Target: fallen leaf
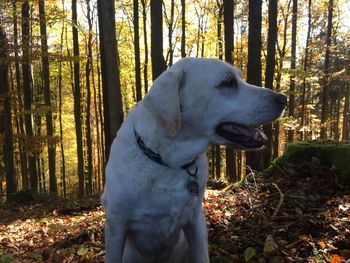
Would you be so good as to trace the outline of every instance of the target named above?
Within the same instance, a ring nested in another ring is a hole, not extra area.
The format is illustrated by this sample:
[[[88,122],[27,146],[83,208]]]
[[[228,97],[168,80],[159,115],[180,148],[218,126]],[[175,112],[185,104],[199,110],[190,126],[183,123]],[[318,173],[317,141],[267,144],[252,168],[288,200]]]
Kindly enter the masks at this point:
[[[321,247],[319,248],[323,248],[322,249],[326,247],[326,245],[323,241],[319,241],[321,242],[318,242],[318,245]]]
[[[268,235],[265,241],[264,246],[264,253],[269,254],[270,254],[275,251],[278,247],[278,246],[274,241],[272,235]]]
[[[247,262],[251,259],[256,256],[256,250],[252,247],[247,247],[244,252],[244,258],[246,262]]]
[[[343,261],[343,260],[339,255],[335,254],[333,254],[331,259],[330,262],[331,263],[342,263]]]

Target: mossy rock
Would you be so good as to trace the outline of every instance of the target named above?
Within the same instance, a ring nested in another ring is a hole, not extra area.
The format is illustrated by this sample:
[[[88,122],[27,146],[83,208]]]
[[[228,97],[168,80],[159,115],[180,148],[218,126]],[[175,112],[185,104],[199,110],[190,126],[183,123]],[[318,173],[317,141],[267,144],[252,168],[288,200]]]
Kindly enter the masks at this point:
[[[323,165],[329,167],[335,167],[338,176],[341,183],[346,185],[350,185],[350,143],[337,143],[326,141],[311,141],[309,142],[300,142],[288,144],[284,153],[282,156],[275,160],[275,163],[280,166],[283,166],[287,163],[292,163],[296,164],[304,162],[311,162],[317,165]],[[275,168],[271,167],[266,170],[267,175]]]

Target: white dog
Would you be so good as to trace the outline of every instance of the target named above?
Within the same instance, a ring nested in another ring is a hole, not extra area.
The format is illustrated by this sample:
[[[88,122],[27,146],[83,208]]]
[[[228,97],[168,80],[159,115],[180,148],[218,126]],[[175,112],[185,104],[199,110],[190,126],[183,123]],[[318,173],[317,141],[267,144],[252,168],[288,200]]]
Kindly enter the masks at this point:
[[[266,141],[266,136],[255,126],[271,122],[280,116],[286,104],[286,97],[270,90],[250,85],[243,81],[240,72],[229,64],[213,59],[185,58],[178,62],[156,79],[151,90],[145,97],[130,113],[120,129],[112,145],[109,159],[106,170],[106,182],[102,200],[106,213],[105,239],[106,247],[106,263],[141,263],[189,262],[204,263],[209,262],[206,223],[202,207],[202,201],[207,180],[207,166],[206,151],[211,143],[231,145],[236,148],[248,150],[261,148]]]

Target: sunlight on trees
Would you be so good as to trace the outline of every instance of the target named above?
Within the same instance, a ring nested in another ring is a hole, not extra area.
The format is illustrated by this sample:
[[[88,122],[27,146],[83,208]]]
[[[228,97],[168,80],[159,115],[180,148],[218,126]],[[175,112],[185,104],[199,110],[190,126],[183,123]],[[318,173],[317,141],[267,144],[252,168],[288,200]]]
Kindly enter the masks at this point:
[[[100,193],[103,187],[104,169],[109,151],[109,145],[124,117],[151,87],[152,77],[160,74],[163,70],[183,57],[207,57],[225,59],[241,69],[244,78],[258,77],[269,88],[289,95],[290,103],[284,117],[267,128],[271,144],[265,150],[263,163],[265,168],[272,160],[283,152],[287,141],[326,139],[337,141],[349,141],[350,128],[349,107],[350,85],[349,73],[350,7],[348,1],[315,1],[277,0],[277,17],[274,24],[269,13],[273,1],[262,1],[262,19],[252,23],[261,23],[261,50],[257,45],[249,46],[249,40],[260,36],[260,29],[255,27],[256,32],[249,30],[249,1],[233,0],[232,21],[227,20],[227,1],[209,0],[180,1],[166,0],[161,2],[148,0],[136,1],[127,0],[115,1],[115,22],[101,17],[103,13],[96,0],[62,1],[41,1],[1,1],[0,27],[5,34],[8,44],[0,58],[1,64],[8,66],[7,80],[2,74],[1,85],[8,83],[9,91],[3,90],[0,99],[0,116],[5,119],[0,124],[0,195],[5,196],[19,190],[27,190],[57,193],[62,196],[91,195]],[[226,155],[225,147],[212,147],[208,154],[210,177],[217,179],[239,180],[245,173],[245,155],[237,152]],[[13,136],[13,157],[8,159],[8,149],[9,131]],[[110,30],[116,29],[111,35],[109,30],[101,34],[101,24],[110,21],[110,25],[103,25]],[[261,60],[261,69],[249,63]],[[115,71],[107,71],[106,65],[114,67]],[[14,172],[8,172],[11,168],[11,158],[14,165]],[[10,106],[11,120],[6,119]],[[248,62],[248,56],[253,50],[252,60]],[[160,5],[151,8],[151,3]],[[278,38],[273,39],[274,31]],[[109,85],[109,90],[103,90]]]

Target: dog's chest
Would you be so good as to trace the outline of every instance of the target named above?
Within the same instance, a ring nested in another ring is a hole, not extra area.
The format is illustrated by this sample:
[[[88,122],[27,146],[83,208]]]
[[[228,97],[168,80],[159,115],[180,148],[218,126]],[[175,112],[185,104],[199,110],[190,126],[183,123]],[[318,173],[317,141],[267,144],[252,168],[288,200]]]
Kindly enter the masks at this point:
[[[191,195],[186,188],[186,181],[182,180],[179,180],[178,184],[165,185],[160,182],[153,182],[152,189],[148,188],[146,192],[140,198],[137,206],[134,210],[131,225],[131,234],[136,244],[151,253],[164,246],[173,246],[177,241],[179,230],[188,223],[189,219],[194,216],[194,212],[201,204],[201,197]]]

